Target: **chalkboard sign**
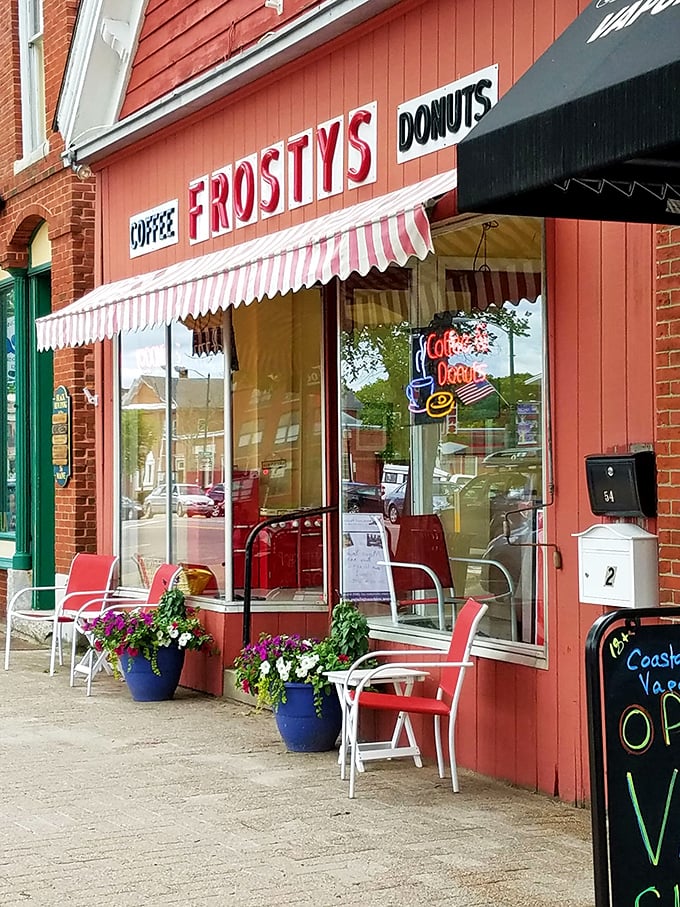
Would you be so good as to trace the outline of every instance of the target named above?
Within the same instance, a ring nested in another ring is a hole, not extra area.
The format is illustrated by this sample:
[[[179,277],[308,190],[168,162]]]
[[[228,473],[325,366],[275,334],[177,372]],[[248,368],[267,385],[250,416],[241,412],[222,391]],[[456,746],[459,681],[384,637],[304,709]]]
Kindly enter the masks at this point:
[[[653,904],[680,905],[680,621],[680,608],[668,608],[660,615],[658,609],[613,612],[598,620],[590,630],[586,647],[596,907],[646,907]]]

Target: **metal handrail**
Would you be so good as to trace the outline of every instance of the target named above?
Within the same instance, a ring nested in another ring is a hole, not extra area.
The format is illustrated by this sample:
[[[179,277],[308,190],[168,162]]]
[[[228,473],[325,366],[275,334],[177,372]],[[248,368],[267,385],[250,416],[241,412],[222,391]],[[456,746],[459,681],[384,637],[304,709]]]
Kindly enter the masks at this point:
[[[243,618],[243,631],[242,638],[244,647],[250,643],[251,625],[252,577],[252,563],[254,544],[257,537],[262,530],[276,524],[289,522],[298,519],[302,519],[312,516],[319,516],[338,511],[338,505],[329,505],[324,507],[314,508],[307,508],[289,512],[268,518],[255,525],[249,534],[245,544],[244,555],[245,560],[244,569]]]

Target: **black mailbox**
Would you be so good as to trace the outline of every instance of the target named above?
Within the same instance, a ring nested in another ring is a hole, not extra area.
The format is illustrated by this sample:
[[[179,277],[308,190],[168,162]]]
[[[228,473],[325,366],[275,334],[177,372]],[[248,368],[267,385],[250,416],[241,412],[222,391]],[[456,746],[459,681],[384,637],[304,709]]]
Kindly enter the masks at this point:
[[[642,517],[654,517],[657,513],[657,497],[655,456],[653,451],[640,451],[635,453],[600,455],[594,455],[585,457],[587,482],[591,509],[594,515]]]

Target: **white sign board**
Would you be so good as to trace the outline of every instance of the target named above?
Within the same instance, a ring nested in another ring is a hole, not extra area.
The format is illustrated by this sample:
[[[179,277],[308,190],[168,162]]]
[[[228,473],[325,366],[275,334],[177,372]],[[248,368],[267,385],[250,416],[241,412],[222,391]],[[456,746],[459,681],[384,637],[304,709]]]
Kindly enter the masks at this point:
[[[171,245],[177,244],[179,240],[178,229],[178,199],[174,199],[158,206],[130,217],[129,228],[129,253],[131,259]]]
[[[421,96],[407,101],[397,107],[397,127],[398,133],[397,162],[402,163],[445,148],[454,146],[461,141],[498,100],[498,65],[495,64]]]
[[[378,564],[387,558],[382,546],[381,535],[376,519],[382,519],[379,515],[359,513],[342,515],[343,570],[342,597],[351,600],[364,600],[389,601],[389,594],[386,567]]]

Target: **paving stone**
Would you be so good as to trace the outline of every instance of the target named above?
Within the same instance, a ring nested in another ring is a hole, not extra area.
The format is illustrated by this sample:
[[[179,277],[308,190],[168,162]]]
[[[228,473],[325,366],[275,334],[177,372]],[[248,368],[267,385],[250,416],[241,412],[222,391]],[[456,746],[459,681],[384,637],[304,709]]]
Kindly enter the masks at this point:
[[[70,689],[67,668],[49,678],[47,649],[29,644],[13,650],[10,672],[0,672],[0,761],[4,780],[0,808],[0,905],[40,907],[165,905],[239,907],[420,907],[592,907],[593,893],[589,812],[461,770],[461,794],[455,795],[430,764],[419,770],[403,761],[371,765],[357,781],[357,800],[348,801],[346,782],[340,781],[336,754],[287,754],[270,713],[255,714],[250,707],[181,689],[170,703],[134,703],[123,683],[107,675],[96,678],[90,699],[81,685]]]

